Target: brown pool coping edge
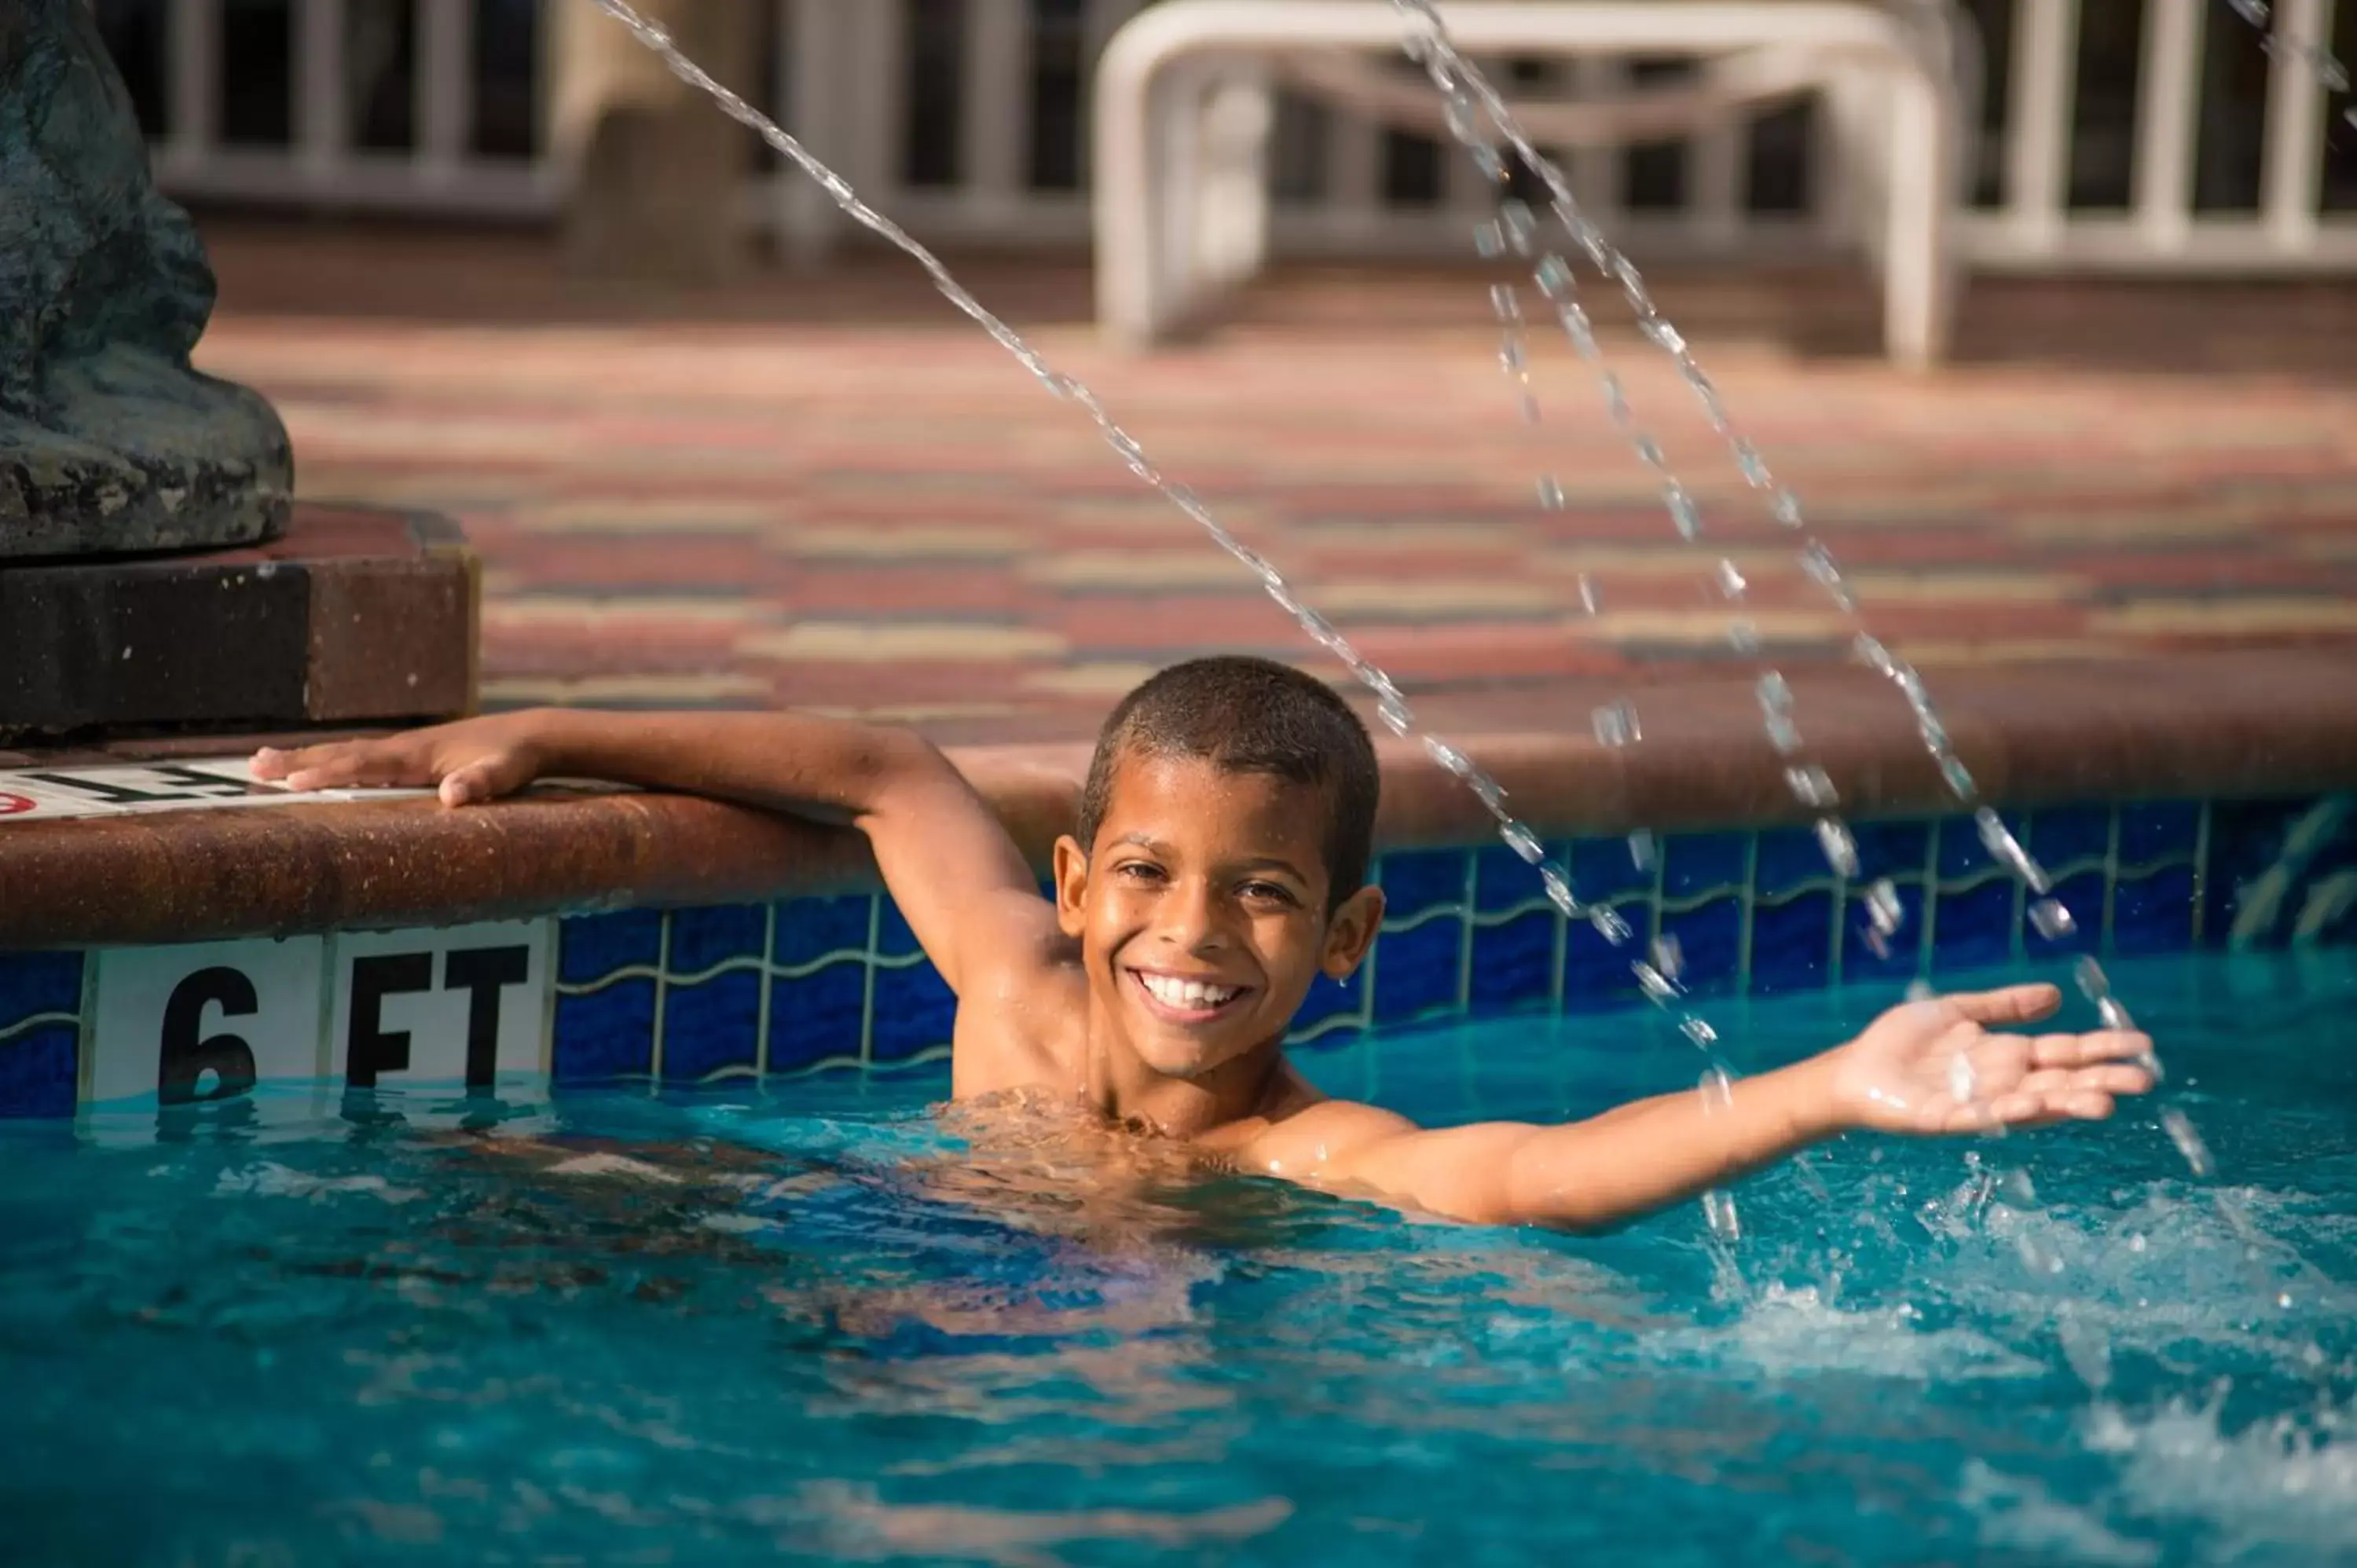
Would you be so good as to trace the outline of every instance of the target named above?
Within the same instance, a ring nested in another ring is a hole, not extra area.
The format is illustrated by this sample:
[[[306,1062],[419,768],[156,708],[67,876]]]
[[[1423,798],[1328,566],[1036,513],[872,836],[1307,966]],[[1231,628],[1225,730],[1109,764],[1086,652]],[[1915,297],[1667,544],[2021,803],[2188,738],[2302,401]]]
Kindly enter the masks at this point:
[[[0,824],[0,949],[137,945],[332,929],[445,925],[589,908],[737,902],[872,886],[873,864],[857,834],[688,796],[555,792],[455,811],[418,798]],[[2285,650],[2097,663],[2016,663],[1950,671],[1932,682],[1943,721],[1986,800],[2009,807],[2120,799],[2273,797],[2357,789],[2357,650]],[[1641,693],[1641,741],[1609,748],[1584,733],[1450,734],[1507,789],[1510,808],[1548,836],[1764,825],[1806,819],[1783,778],[1793,761],[1824,766],[1851,817],[1953,811],[1900,696],[1866,671],[1824,668],[1793,676],[1794,715],[1809,746],[1802,757],[1781,758],[1762,733],[1752,676],[1722,675],[1653,686]],[[1084,745],[952,747],[954,757],[1038,865],[1070,822],[1089,755]],[[1382,845],[1394,848],[1484,843],[1494,828],[1481,803],[1412,742],[1383,737]]]

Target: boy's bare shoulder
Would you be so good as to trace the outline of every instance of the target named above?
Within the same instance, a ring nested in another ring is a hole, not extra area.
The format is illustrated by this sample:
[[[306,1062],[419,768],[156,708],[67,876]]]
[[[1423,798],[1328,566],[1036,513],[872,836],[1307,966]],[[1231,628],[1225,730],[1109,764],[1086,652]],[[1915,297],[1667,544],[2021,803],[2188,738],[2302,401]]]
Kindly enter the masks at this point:
[[[1008,933],[1010,940],[991,946],[992,959],[962,988],[954,1028],[953,1068],[954,1093],[959,1099],[1026,1088],[1067,1089],[1084,1053],[1087,998],[1079,942],[1058,930],[1051,913],[1045,922]]]

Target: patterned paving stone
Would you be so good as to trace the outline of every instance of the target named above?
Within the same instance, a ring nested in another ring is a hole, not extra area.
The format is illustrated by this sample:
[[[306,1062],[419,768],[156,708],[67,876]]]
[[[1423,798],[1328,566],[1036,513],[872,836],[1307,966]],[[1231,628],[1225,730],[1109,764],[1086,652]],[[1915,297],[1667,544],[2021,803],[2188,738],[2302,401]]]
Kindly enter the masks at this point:
[[[1073,409],[1050,398],[891,257],[669,299],[580,283],[531,237],[212,225],[223,302],[201,360],[272,394],[293,432],[307,495],[444,510],[461,519],[485,558],[484,678],[489,701],[739,705],[785,702],[909,719],[956,738],[1075,735],[1157,663],[1209,649],[1258,649],[1337,673],[1184,517],[1141,489]],[[1981,280],[1971,295],[1956,364],[1933,377],[1898,375],[1873,359],[1867,284],[1844,274],[1761,271],[1655,279],[1727,401],[1848,570],[1868,626],[1928,666],[2357,639],[2357,290],[2341,284],[2196,289]],[[1145,359],[1107,353],[1088,328],[1086,270],[1069,260],[956,262],[977,292],[1099,392],[1129,430],[1410,691],[1499,699],[1534,723],[1584,727],[1594,684],[1727,660],[1732,606],[1712,581],[1723,556],[1748,579],[1743,613],[1779,661],[1837,658],[1855,626],[1794,568],[1792,535],[1771,523],[1671,371],[1623,326],[1603,325],[1630,396],[1702,504],[1706,539],[1687,548],[1567,349],[1535,344],[1540,425],[1514,417],[1479,270],[1300,268],[1265,280],[1205,342]],[[1561,511],[1538,505],[1540,474],[1564,487]],[[1603,613],[1580,611],[1584,576]]]

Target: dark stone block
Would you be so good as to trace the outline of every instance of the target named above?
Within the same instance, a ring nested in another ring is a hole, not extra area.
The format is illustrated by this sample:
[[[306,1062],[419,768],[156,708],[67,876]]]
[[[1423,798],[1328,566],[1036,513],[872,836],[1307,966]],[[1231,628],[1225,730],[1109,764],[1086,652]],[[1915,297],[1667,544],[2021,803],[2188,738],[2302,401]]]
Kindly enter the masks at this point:
[[[472,707],[476,685],[477,568],[453,527],[438,519],[304,506],[285,539],[254,549],[158,556],[70,560],[0,565],[0,740],[102,728],[372,722],[447,716]]]
[[[226,545],[268,539],[285,526],[293,490],[292,456],[284,425],[259,394],[193,371],[188,360],[212,308],[215,284],[188,217],[154,190],[137,119],[89,9],[81,0],[16,0],[0,8],[0,559]]]

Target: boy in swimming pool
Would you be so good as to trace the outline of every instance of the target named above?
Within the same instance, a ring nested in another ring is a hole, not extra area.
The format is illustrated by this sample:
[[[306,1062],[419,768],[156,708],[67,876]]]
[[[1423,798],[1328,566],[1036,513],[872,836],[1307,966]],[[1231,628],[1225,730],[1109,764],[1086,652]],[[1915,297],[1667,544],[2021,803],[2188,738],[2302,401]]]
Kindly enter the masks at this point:
[[[1849,1130],[1943,1134],[2109,1115],[2115,1097],[2148,1090],[2148,1038],[2132,1031],[2018,1036],[1991,1026],[2036,1022],[2060,1004],[2055,988],[2040,984],[1910,1003],[1887,1012],[1855,1039],[1796,1065],[1738,1081],[1722,1101],[1688,1091],[1641,1101],[1570,1125],[1494,1122],[1427,1132],[1396,1112],[1323,1096],[1290,1068],[1281,1047],[1292,1017],[1318,974],[1344,980],[1369,951],[1383,917],[1383,893],[1366,882],[1380,778],[1368,732],[1340,698],[1316,680],[1264,660],[1217,657],[1176,666],[1147,681],[1118,705],[1100,734],[1074,832],[1055,845],[1051,902],[986,804],[940,751],[909,731],[792,714],[645,715],[547,710],[478,718],[391,737],[258,755],[255,772],[296,789],[435,784],[451,807],[493,800],[544,775],[585,777],[716,796],[856,828],[868,838],[886,886],[957,1000],[952,1091],[962,1101],[1023,1090],[1069,1097],[1114,1122],[1191,1145],[1238,1168],[1472,1222],[1594,1230],[1627,1221]]]

